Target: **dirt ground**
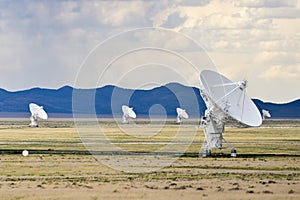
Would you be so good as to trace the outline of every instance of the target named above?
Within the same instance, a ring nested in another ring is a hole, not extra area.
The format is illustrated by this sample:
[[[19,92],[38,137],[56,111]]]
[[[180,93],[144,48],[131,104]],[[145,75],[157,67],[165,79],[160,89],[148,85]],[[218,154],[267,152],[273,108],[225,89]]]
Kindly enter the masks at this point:
[[[156,199],[160,200],[167,199],[299,199],[299,193],[294,191],[299,189],[299,182],[293,183],[290,186],[288,181],[278,181],[275,183],[268,183],[273,181],[267,181],[267,184],[262,184],[260,180],[247,180],[243,181],[234,179],[212,179],[210,180],[188,181],[171,181],[147,182],[117,183],[99,183],[77,184],[76,182],[72,183],[53,183],[49,184],[25,182],[1,186],[1,198],[4,199]]]
[[[0,189],[1,199],[158,199],[271,199],[300,199],[300,161],[299,157],[265,157],[256,159],[248,158],[180,158],[170,166],[154,172],[148,173],[130,173],[120,172],[109,168],[96,161],[93,156],[62,155],[31,155],[28,157],[23,157],[19,155],[1,155],[1,161]]]

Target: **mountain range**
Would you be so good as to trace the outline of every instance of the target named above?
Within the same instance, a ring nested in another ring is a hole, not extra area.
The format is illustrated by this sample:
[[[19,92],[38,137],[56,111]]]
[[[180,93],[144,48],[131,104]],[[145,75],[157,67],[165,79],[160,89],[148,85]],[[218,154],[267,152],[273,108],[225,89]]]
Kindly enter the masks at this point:
[[[179,107],[185,108],[191,117],[202,117],[206,108],[205,104],[201,96],[198,88],[185,86],[177,83],[170,83],[162,86],[147,90],[138,90],[126,89],[110,85],[94,89],[78,89],[67,86],[57,89],[32,88],[27,90],[12,92],[0,89],[0,117],[29,117],[30,115],[28,104],[32,102],[42,106],[49,115],[49,117],[72,117],[73,109],[75,113],[89,114],[91,109],[100,117],[110,117],[122,114],[121,106],[124,104],[133,107],[138,116],[145,117],[150,116],[160,116],[164,115],[168,117],[176,117],[176,108]],[[300,118],[300,99],[292,102],[281,104],[277,104],[269,102],[264,102],[258,99],[252,99],[260,111],[263,109],[269,110],[273,118]],[[92,102],[89,106],[87,102]]]

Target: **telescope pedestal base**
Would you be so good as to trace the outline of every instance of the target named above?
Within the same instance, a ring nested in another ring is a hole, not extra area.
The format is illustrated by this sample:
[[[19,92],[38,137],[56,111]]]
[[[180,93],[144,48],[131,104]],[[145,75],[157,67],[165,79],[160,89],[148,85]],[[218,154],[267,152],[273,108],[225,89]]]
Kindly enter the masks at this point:
[[[199,157],[207,157],[211,156],[211,150],[214,149],[231,149],[231,157],[236,157],[237,155],[236,151],[231,143],[228,142],[223,138],[222,133],[209,133],[205,131],[205,141],[202,146],[199,155]]]

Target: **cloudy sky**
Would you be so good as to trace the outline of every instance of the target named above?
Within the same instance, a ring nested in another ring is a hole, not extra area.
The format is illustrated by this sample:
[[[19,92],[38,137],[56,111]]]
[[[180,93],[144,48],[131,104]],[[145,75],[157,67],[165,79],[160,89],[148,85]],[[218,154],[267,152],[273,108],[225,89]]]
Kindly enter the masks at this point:
[[[57,88],[66,85],[74,86],[81,66],[91,51],[101,43],[114,35],[133,29],[147,27],[161,27],[190,37],[203,47],[218,71],[235,81],[242,79],[248,79],[248,93],[251,97],[273,102],[288,102],[300,98],[300,1],[294,0],[164,0],[158,1],[154,0],[134,1],[124,0],[116,1],[112,0],[92,1],[63,1],[22,0],[18,1],[0,0],[0,87],[10,91],[22,90],[34,87]],[[126,68],[125,62],[129,63],[130,57],[117,63]],[[123,45],[128,46],[128,42],[118,43],[118,49]],[[158,66],[166,66],[164,62],[154,68],[159,70]],[[140,66],[144,64],[140,62]]]

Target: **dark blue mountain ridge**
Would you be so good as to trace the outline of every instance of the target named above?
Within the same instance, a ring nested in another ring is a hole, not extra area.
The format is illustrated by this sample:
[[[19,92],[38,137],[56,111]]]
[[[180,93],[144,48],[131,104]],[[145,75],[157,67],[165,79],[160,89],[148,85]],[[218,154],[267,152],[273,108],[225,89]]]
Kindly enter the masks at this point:
[[[165,115],[169,117],[176,117],[176,107],[181,107],[187,110],[191,117],[198,117],[203,116],[206,108],[205,104],[202,99],[198,88],[185,86],[178,83],[170,83],[162,86],[147,90],[138,90],[126,89],[111,85],[106,86],[94,89],[84,89],[74,88],[70,86],[65,86],[58,89],[34,88],[22,91],[10,92],[0,88],[0,116],[5,118],[8,112],[10,116],[18,116],[17,113],[29,113],[28,104],[32,102],[44,106],[50,117],[52,113],[71,116],[72,112],[72,98],[73,92],[81,95],[83,99],[88,95],[93,94],[94,100],[94,108],[98,116],[110,117],[114,115],[121,115],[121,105],[125,104],[133,107],[138,116],[146,117],[150,115]],[[287,103],[281,104],[277,104],[269,102],[264,102],[258,99],[252,99],[260,111],[263,109],[269,110],[273,118],[300,118],[300,99]],[[85,113],[85,109],[79,110],[75,112]]]
[[[253,99],[254,102],[260,111],[261,111],[262,109],[269,110],[271,115],[272,115],[272,118],[300,118],[300,99],[287,103],[279,104],[268,102],[264,102],[262,101],[257,99]]]

